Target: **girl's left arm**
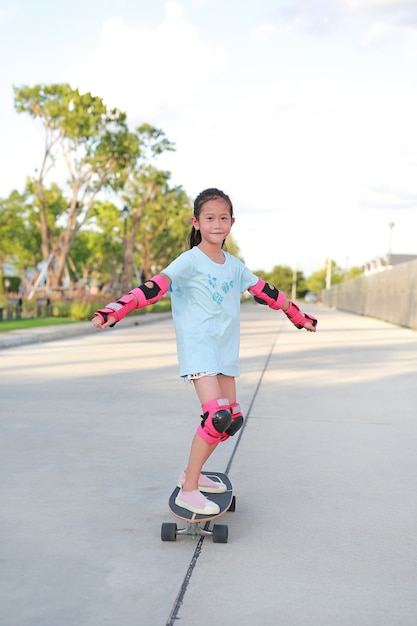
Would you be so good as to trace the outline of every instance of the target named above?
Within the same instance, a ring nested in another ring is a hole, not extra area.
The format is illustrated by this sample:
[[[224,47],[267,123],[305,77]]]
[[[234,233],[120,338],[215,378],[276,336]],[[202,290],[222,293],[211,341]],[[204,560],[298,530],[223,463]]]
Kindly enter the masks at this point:
[[[292,323],[299,329],[303,328],[310,332],[316,332],[317,320],[314,316],[308,314],[304,314],[295,303],[287,299],[284,292],[280,291],[274,286],[265,282],[263,279],[259,278],[257,283],[253,286],[248,288],[248,291],[254,295],[255,299],[258,303],[267,305],[271,308],[277,310],[282,309]]]

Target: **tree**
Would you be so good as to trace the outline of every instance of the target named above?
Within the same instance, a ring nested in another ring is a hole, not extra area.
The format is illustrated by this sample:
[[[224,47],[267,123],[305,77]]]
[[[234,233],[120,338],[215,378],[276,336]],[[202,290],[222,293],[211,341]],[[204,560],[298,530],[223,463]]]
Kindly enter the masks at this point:
[[[225,244],[224,249],[224,250],[237,257],[244,263],[244,259],[239,247],[239,246],[233,236],[233,234],[229,234],[229,235]]]
[[[44,152],[40,166],[28,182],[28,187],[35,197],[38,210],[42,257],[45,262],[54,257],[55,262],[49,265],[49,277],[51,289],[60,289],[67,261],[77,234],[90,218],[94,204],[103,190],[117,190],[123,187],[129,167],[135,162],[139,153],[139,148],[136,135],[128,130],[125,114],[117,109],[108,109],[100,98],[87,93],[82,95],[67,84],[43,85],[14,87],[15,108],[18,113],[26,113],[39,122],[44,134]],[[46,183],[52,169],[60,166],[62,173],[66,172],[67,200],[64,206],[55,206],[48,198]],[[52,220],[60,224],[60,229],[52,228]]]
[[[40,259],[39,255],[40,243],[39,233],[32,226],[34,220],[31,202],[26,193],[21,194],[14,190],[8,198],[0,200],[0,285],[2,281],[2,275],[3,269],[6,263],[11,261],[21,276],[27,266],[31,267],[35,266]]]
[[[350,267],[345,276],[346,281],[347,280],[351,280],[363,275],[364,272],[362,268],[355,266],[351,266],[353,267]]]
[[[294,270],[288,266],[275,266],[270,273],[260,270],[255,271],[254,273],[275,286],[282,291],[284,291],[290,298],[292,294],[294,279],[295,281],[297,294],[303,294],[306,290],[306,286],[304,276],[302,272],[296,272],[296,276],[294,276]]]
[[[26,230],[24,223],[24,218],[26,209],[24,196],[13,190],[8,199],[0,199],[0,269],[11,257],[28,259],[29,256],[27,243]]]
[[[313,292],[320,294],[326,287],[326,283],[328,268],[324,267],[311,275],[306,282],[308,289]],[[331,276],[331,284],[337,284],[343,282],[344,278],[344,271],[337,264],[334,260],[330,260]]]
[[[137,280],[147,278],[159,268],[169,263],[177,254],[185,249],[186,241],[186,233],[189,227],[190,211],[190,202],[182,188],[171,186],[169,172],[158,170],[153,163],[162,152],[175,150],[175,146],[168,140],[163,131],[148,124],[144,124],[136,129],[139,152],[139,157],[131,167],[125,183],[125,192],[123,198],[129,211],[129,217],[124,244],[124,274],[122,278],[122,290],[127,291],[131,289],[134,275]]]
[[[106,285],[107,290],[114,291],[120,289],[120,275],[123,259],[123,235],[121,227],[120,209],[109,201],[95,202],[92,211],[92,226],[79,232],[72,248],[71,256],[85,283],[89,280],[100,285]]]

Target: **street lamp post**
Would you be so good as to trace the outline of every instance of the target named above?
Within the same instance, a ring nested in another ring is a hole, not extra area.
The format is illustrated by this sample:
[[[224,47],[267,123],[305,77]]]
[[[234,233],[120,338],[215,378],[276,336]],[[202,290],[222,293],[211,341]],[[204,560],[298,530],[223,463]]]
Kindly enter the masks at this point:
[[[388,266],[391,265],[392,245],[392,232],[395,225],[392,221],[388,224],[389,230],[389,236],[388,255]]]
[[[332,282],[332,259],[328,256],[326,263],[326,281],[325,285],[327,290],[331,288]]]

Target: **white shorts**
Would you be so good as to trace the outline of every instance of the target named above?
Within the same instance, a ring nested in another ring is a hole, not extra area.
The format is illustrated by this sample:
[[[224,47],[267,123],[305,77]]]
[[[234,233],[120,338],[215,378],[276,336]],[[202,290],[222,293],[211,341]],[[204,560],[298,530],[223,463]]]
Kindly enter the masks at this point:
[[[199,379],[206,376],[222,376],[223,374],[216,372],[197,372],[199,373],[195,373],[182,376],[184,382],[191,382],[192,380]]]

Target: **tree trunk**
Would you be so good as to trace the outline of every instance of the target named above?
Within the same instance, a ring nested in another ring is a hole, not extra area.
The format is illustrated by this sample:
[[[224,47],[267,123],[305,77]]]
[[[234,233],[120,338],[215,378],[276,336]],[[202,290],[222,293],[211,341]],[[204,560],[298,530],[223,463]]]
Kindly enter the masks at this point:
[[[132,237],[126,238],[124,245],[124,259],[122,281],[121,279],[123,293],[127,293],[131,290],[133,286],[134,266],[134,256],[133,251],[134,245],[134,241]]]

